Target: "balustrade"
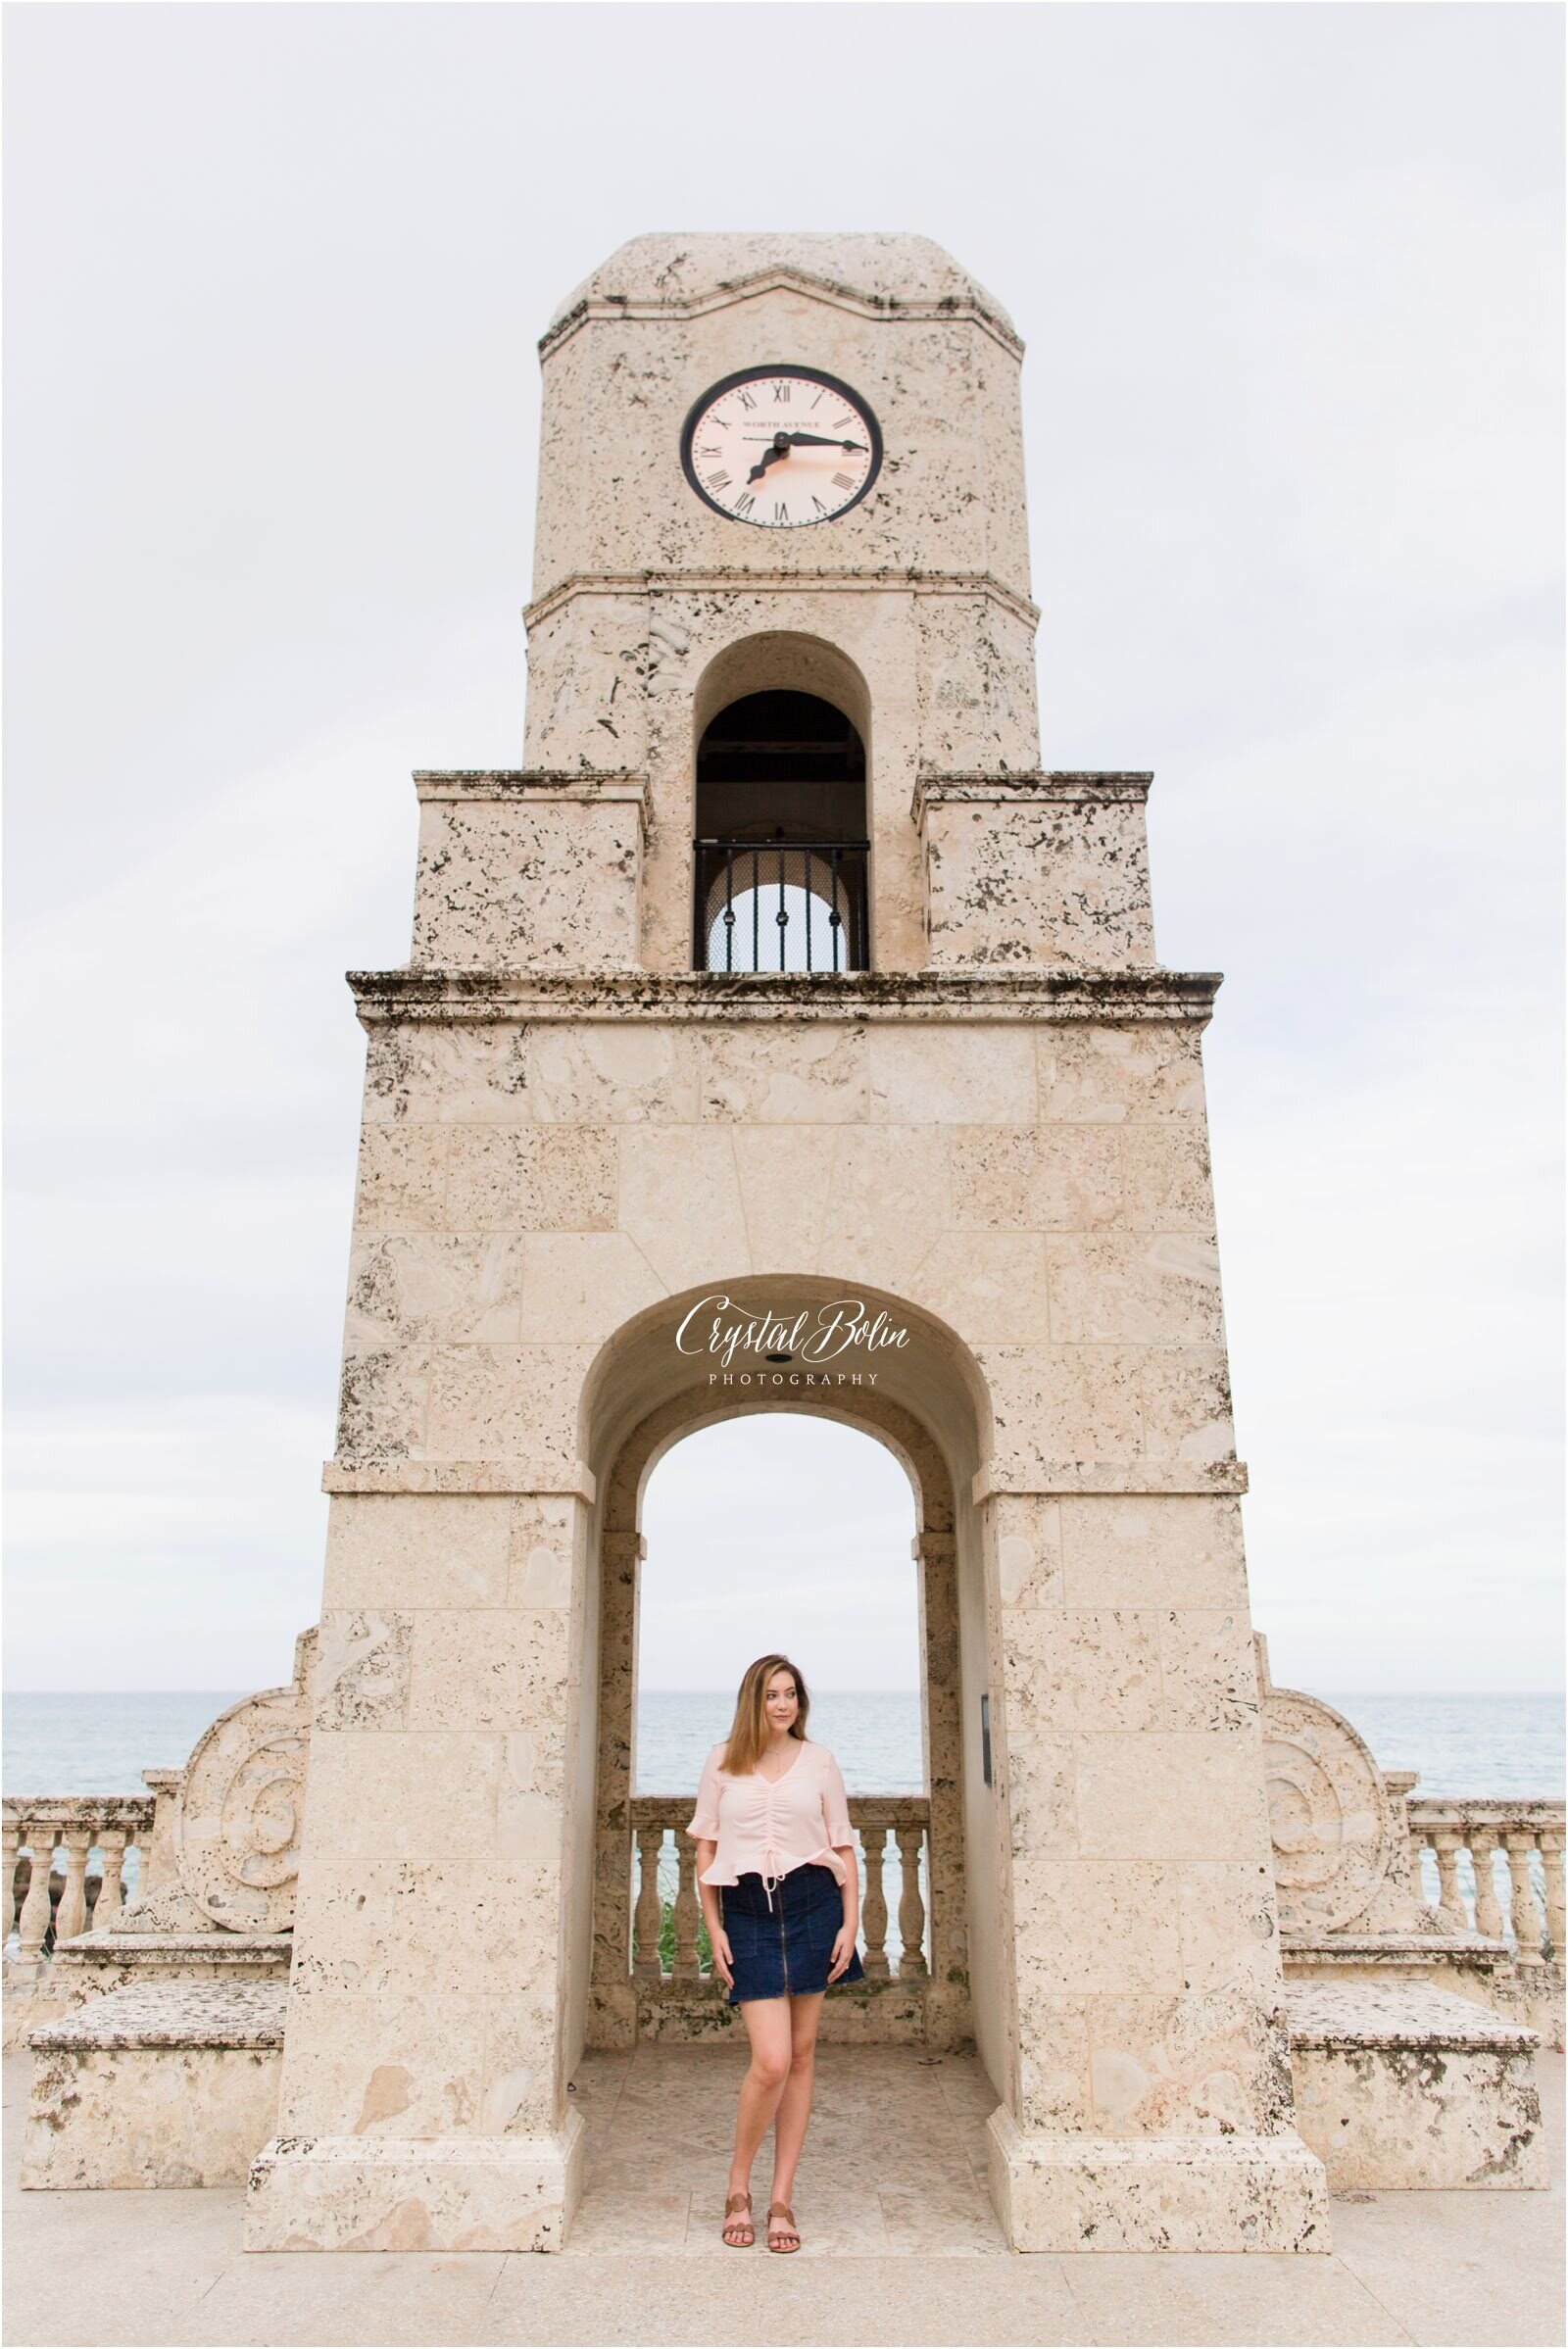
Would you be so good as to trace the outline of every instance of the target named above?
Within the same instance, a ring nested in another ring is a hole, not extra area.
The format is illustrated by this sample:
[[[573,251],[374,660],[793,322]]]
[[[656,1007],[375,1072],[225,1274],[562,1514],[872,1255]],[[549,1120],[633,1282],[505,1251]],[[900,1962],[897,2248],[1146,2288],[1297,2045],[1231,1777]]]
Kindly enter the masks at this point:
[[[924,1865],[930,1804],[921,1796],[850,1797],[849,1811],[858,1846],[862,1891],[860,1944],[865,1975],[874,1981],[926,1979]],[[690,1797],[645,1796],[631,1802],[633,1867],[631,1974],[638,1980],[681,1984],[709,1980],[700,1962],[707,1945],[702,1930],[695,1842],[684,1831],[693,1805]],[[889,1906],[883,1879],[890,1830],[897,1848],[900,1877],[893,1957],[889,1949]],[[665,1906],[670,1910],[672,1964],[667,1971],[661,1945],[665,1936]]]
[[[5,1939],[10,1956],[35,1968],[59,1942],[74,1939],[91,1927],[107,1927],[119,1921],[125,1901],[124,1870],[128,1853],[144,1864],[151,1836],[155,1805],[152,1796],[6,1797],[3,1805],[5,1902]],[[55,1872],[55,1852],[63,1853],[63,1866]],[[96,1853],[100,1868],[91,1873],[90,1861]]]
[[[1413,1858],[1430,1893],[1436,1879],[1437,1902],[1458,1930],[1514,1941],[1519,1964],[1533,1967],[1546,1957],[1562,1960],[1565,1938],[1563,1855],[1565,1838],[1565,1806],[1561,1801],[1425,1799],[1408,1803]],[[1431,1871],[1422,1863],[1430,1852]]]

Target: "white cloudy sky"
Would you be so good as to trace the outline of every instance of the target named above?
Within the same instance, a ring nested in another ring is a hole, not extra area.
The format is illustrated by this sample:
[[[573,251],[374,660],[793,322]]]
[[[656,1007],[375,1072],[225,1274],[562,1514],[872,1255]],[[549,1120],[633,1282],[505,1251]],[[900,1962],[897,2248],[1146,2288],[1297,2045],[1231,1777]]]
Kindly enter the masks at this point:
[[[1161,958],[1228,974],[1206,1052],[1254,1606],[1280,1680],[1332,1688],[1540,1688],[1556,1683],[1561,13],[1538,6],[518,6],[13,7],[7,56],[11,1688],[239,1688],[275,1682],[317,1606],[363,1051],[342,971],[407,959],[417,764],[508,763],[519,757],[541,330],[557,299],[626,236],[657,227],[913,228],[945,243],[1006,302],[1028,342],[1026,416],[1046,762],[1157,769],[1151,818]],[[749,1420],[671,1454],[650,1494],[649,1680],[727,1684],[765,1613],[734,1590],[811,1549],[814,1594],[783,1626],[829,1687],[911,1679],[907,1492],[882,1452],[837,1429]]]

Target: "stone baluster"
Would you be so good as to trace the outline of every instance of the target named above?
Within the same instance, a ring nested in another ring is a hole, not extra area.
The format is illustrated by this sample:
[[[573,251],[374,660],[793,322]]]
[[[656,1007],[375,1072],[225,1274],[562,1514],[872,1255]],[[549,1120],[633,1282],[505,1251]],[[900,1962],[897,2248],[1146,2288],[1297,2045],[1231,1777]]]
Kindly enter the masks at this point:
[[[1543,1962],[1544,1921],[1531,1879],[1530,1857],[1536,1846],[1536,1834],[1532,1828],[1509,1829],[1501,1835],[1511,1885],[1510,1918],[1516,1941],[1516,1961],[1521,1965],[1537,1965]]]
[[[4,1869],[4,1900],[5,1916],[4,1933],[0,1939],[8,1940],[16,1916],[16,1880],[19,1869],[20,1847],[22,1838],[20,1823],[8,1819],[3,1825],[3,1857],[0,1862]]]
[[[883,1884],[887,1830],[885,1825],[862,1825],[858,1832],[864,1863],[865,1882],[862,1911],[863,1970],[867,1979],[886,1980],[891,1974],[886,1949],[888,1913]]]
[[[1544,1869],[1546,1932],[1553,1957],[1560,1962],[1564,1956],[1565,1938],[1564,1883],[1564,1855],[1565,1830],[1563,1826],[1554,1824],[1542,1827],[1538,1838]]]
[[[901,1861],[901,1893],[898,1913],[902,1946],[898,1967],[899,1979],[923,1978],[928,1972],[924,1950],[925,1910],[919,1883],[919,1865],[924,1842],[924,1829],[918,1824],[897,1825],[895,1835]]]
[[[56,1945],[74,1938],[85,1929],[87,1918],[85,1884],[88,1857],[93,1841],[93,1833],[89,1827],[72,1826],[61,1830],[61,1841],[65,1850],[65,1882],[55,1923]]]
[[[1428,1840],[1435,1853],[1439,1882],[1439,1904],[1455,1931],[1463,1933],[1470,1931],[1470,1921],[1458,1879],[1457,1858],[1465,1839],[1463,1829],[1456,1825],[1445,1825],[1429,1830]]]
[[[633,1971],[635,1976],[658,1979],[662,1975],[661,1947],[662,1908],[659,1881],[659,1862],[664,1831],[661,1825],[640,1826],[635,1830],[639,1864],[639,1887],[635,1906]]]
[[[1500,1842],[1496,1831],[1488,1825],[1467,1826],[1466,1834],[1475,1875],[1475,1931],[1488,1938],[1501,1938],[1504,1932],[1503,1919],[1497,1902],[1493,1861]]]
[[[113,1930],[120,1921],[124,1903],[122,1873],[128,1835],[126,1830],[108,1828],[100,1831],[98,1839],[103,1855],[103,1869],[99,1891],[92,1915],[93,1930]]]
[[[22,1909],[19,1928],[21,1963],[40,1963],[51,1920],[50,1878],[56,1831],[47,1824],[29,1824],[24,1830],[23,1838],[29,1852],[30,1868],[28,1887]]]
[[[701,1979],[698,1948],[698,1932],[701,1915],[700,1901],[696,1886],[697,1859],[695,1842],[691,1836],[677,1830],[676,1837],[678,1872],[677,1889],[673,1907],[674,1947],[673,1975],[676,1980],[695,1981]]]

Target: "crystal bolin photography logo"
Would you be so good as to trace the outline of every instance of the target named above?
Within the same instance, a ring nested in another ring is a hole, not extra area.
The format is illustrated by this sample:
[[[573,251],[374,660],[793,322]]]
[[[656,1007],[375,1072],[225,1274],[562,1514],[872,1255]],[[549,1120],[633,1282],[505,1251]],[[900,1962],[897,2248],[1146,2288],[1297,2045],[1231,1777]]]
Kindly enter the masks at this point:
[[[839,1298],[818,1307],[813,1321],[805,1307],[791,1319],[766,1308],[752,1313],[736,1305],[727,1295],[710,1295],[693,1305],[675,1333],[676,1347],[681,1353],[716,1355],[725,1367],[709,1373],[709,1385],[830,1387],[843,1384],[876,1386],[877,1372],[816,1369],[855,1348],[867,1357],[888,1347],[902,1348],[908,1344],[908,1330],[893,1324],[880,1308],[873,1315],[863,1299]],[[773,1369],[734,1369],[735,1356],[757,1355]],[[798,1361],[812,1365],[804,1371],[793,1367]],[[706,1340],[702,1327],[708,1315]]]

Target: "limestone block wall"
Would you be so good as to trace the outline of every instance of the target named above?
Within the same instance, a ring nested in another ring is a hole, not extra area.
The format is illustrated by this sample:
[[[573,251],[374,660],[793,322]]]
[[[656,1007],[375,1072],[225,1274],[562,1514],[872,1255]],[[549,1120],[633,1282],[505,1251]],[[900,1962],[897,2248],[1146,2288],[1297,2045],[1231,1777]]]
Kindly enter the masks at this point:
[[[584,1644],[583,1502],[570,1496],[346,1491],[332,1496],[279,2130],[355,2139],[548,2137],[563,2107],[556,2029],[564,1923],[573,1899],[562,1828]]]
[[[423,773],[415,777],[421,807],[412,963],[450,969],[635,967],[640,955],[641,866],[647,794],[641,778],[625,775],[595,777],[518,773]]]
[[[1145,812],[1150,776],[1054,774],[1039,776],[923,776],[915,791],[913,812],[925,852],[928,959],[933,966],[963,967],[1054,963],[1115,969],[1153,963],[1154,954]]]
[[[1017,2117],[1020,2128],[1051,2133],[1214,2135],[1283,2126],[1290,2112],[1288,2050],[1237,1501],[1200,1494],[995,1494],[987,1510],[999,1595],[1003,1684],[1003,1771],[1008,1817],[1020,2047]]]

